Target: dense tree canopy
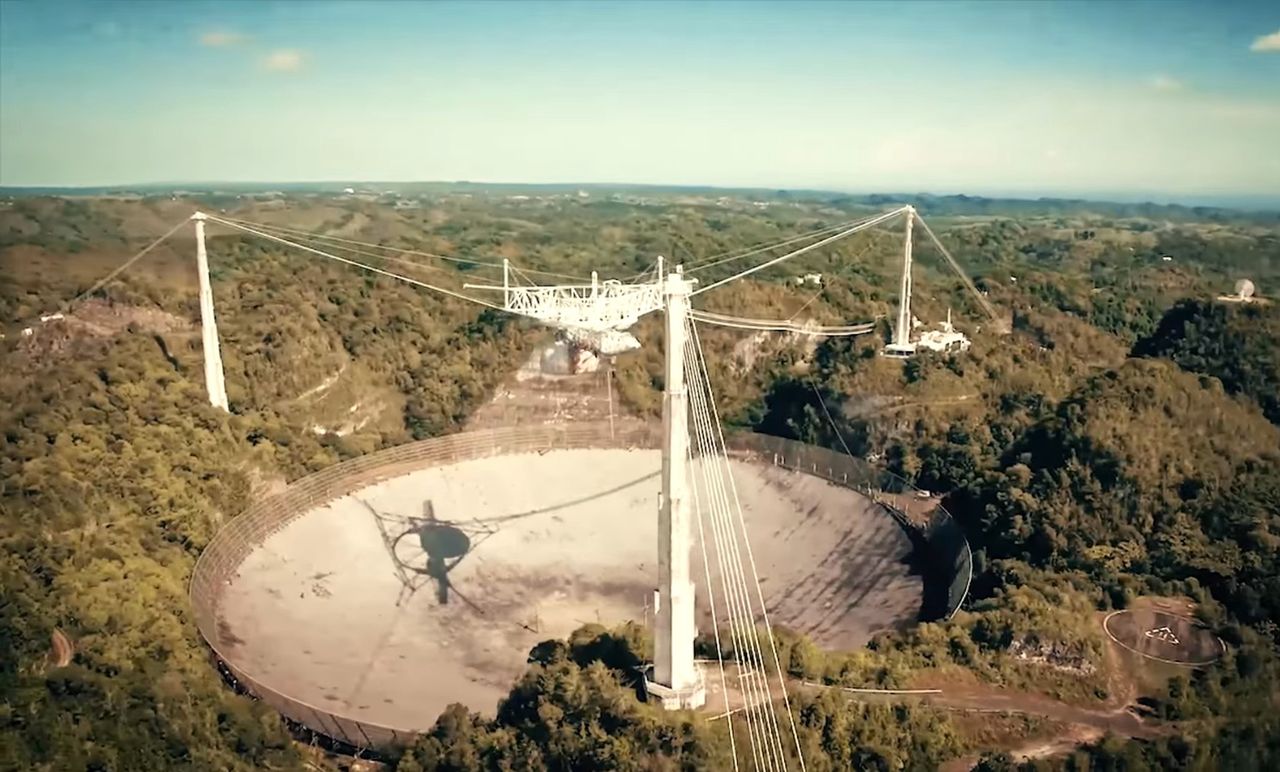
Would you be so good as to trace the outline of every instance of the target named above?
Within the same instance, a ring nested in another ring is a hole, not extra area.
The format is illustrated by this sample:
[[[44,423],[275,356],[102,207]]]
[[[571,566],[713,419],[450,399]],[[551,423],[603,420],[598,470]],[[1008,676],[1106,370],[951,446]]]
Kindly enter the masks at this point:
[[[1134,355],[1169,358],[1185,370],[1218,378],[1230,394],[1242,394],[1258,403],[1265,415],[1274,423],[1280,424],[1280,306],[1183,300],[1169,309],[1152,335],[1138,342],[1134,350]]]
[[[979,308],[926,247],[918,250],[917,316],[936,321],[951,307],[975,344],[965,356],[924,355],[905,363],[876,356],[889,327],[862,338],[818,341],[704,329],[701,336],[724,421],[870,456],[945,499],[970,534],[977,574],[968,607],[953,619],[878,638],[867,651],[827,652],[781,630],[783,667],[792,677],[847,686],[900,686],[961,668],[977,679],[1087,703],[1109,697],[1093,610],[1122,606],[1141,593],[1186,593],[1232,650],[1222,661],[1149,694],[1161,718],[1183,722],[1170,738],[1144,744],[1103,741],[1051,768],[1271,768],[1275,761],[1276,648],[1280,635],[1280,440],[1275,306],[1225,306],[1206,300],[1246,273],[1263,285],[1280,273],[1273,219],[1135,207],[1104,211],[1073,202],[1041,202],[1033,214],[981,199],[918,199],[926,215],[947,215],[938,229],[993,302],[1013,314],[1013,334],[997,338],[979,331]],[[0,549],[0,766],[39,769],[238,769],[297,766],[297,752],[277,716],[223,686],[190,621],[185,589],[196,555],[260,485],[414,438],[455,431],[545,333],[501,315],[213,228],[210,240],[232,415],[205,403],[189,241],[161,249],[62,323],[33,320],[74,296],[190,208],[165,200],[18,199],[0,211],[0,315],[7,326],[0,372]],[[524,199],[402,191],[414,204],[294,196],[260,203],[226,196],[202,202],[240,217],[473,259],[414,274],[459,286],[502,257],[549,272],[635,275],[665,253],[707,283],[735,268],[707,258],[857,217],[891,199],[759,194],[757,202],[648,192]],[[633,668],[646,655],[643,635],[633,628],[592,630],[535,648],[527,671],[491,719],[454,707],[398,763],[403,770],[724,768],[725,730],[636,701]],[[900,236],[870,233],[699,299],[709,310],[840,324],[891,315]],[[927,709],[854,704],[831,692],[795,697],[811,769],[925,769],[978,748],[944,715]],[[617,361],[619,394],[630,410],[649,416],[660,411],[659,319],[647,318],[636,329],[646,347]],[[75,645],[71,662],[59,668],[49,657],[55,629]],[[799,288],[786,279],[803,270],[824,273],[822,288]],[[1013,763],[992,755],[987,769]]]

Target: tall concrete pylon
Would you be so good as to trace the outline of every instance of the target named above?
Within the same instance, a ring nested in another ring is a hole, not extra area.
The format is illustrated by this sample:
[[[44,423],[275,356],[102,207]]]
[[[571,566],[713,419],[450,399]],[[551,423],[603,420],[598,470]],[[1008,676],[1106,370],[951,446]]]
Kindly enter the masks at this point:
[[[701,707],[707,698],[702,676],[694,661],[695,615],[695,587],[691,579],[693,514],[690,485],[688,415],[689,405],[684,373],[686,328],[692,284],[679,269],[661,278],[665,312],[665,375],[663,409],[664,430],[658,552],[659,580],[656,615],[654,675],[647,685],[649,693],[670,709],[687,709]]]
[[[209,274],[204,228],[207,217],[204,213],[198,212],[190,217],[195,223],[195,231],[197,247],[197,258],[203,351],[206,387],[210,402],[214,406],[229,412],[229,405],[227,396],[215,316],[212,289]]]
[[[915,346],[910,341],[912,326],[911,301],[912,287],[912,257],[913,223],[916,215],[913,207],[909,205],[904,208],[906,216],[904,253],[897,321],[893,333],[893,340],[886,348],[886,353],[896,356],[908,356],[914,352]]]

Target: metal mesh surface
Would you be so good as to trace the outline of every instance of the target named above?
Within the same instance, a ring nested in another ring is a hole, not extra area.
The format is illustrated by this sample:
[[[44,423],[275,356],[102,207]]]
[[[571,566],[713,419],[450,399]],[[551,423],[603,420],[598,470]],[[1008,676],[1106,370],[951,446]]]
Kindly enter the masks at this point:
[[[566,449],[615,448],[660,448],[661,426],[628,423],[615,428],[604,422],[559,426],[525,426],[476,431],[423,440],[342,462],[296,481],[280,492],[254,503],[216,534],[196,563],[189,593],[198,630],[211,648],[242,687],[295,722],[357,748],[411,744],[419,731],[378,725],[339,714],[285,695],[238,668],[220,637],[218,619],[219,596],[246,557],[274,534],[314,509],[365,487],[420,469],[490,456]],[[936,613],[929,613],[930,600],[926,596],[925,615],[949,617],[963,604],[971,577],[971,553],[962,532],[943,508],[934,505],[922,519],[909,513],[917,492],[905,481],[861,459],[788,440],[756,434],[728,434],[726,444],[733,457],[776,465],[856,490],[877,502],[909,532],[917,548],[928,550],[929,563],[943,566],[945,599],[939,594]]]

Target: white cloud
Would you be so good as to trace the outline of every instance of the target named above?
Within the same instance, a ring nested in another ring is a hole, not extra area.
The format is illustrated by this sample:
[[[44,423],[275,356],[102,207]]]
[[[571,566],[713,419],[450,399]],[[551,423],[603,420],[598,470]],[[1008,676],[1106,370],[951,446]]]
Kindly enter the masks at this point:
[[[1184,87],[1182,82],[1169,76],[1161,74],[1150,79],[1149,85],[1157,91],[1168,92],[1180,91]]]
[[[1267,35],[1260,36],[1250,45],[1250,50],[1256,52],[1280,52],[1280,30]]]
[[[234,46],[244,42],[245,37],[242,35],[233,31],[223,30],[213,30],[202,34],[199,39],[200,44],[207,47],[225,47]]]
[[[290,49],[281,49],[273,51],[262,59],[262,66],[268,70],[285,72],[290,71],[295,71],[301,68],[304,58],[301,51]]]

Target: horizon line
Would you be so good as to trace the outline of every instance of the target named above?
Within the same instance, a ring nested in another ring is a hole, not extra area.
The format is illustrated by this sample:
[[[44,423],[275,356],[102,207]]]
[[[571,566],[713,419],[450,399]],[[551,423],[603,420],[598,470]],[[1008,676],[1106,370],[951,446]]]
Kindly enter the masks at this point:
[[[972,193],[922,190],[917,191],[810,186],[738,185],[711,183],[594,182],[574,181],[538,182],[459,179],[376,179],[330,178],[326,179],[263,180],[200,180],[61,185],[57,184],[0,184],[0,192],[33,190],[83,191],[140,188],[175,188],[207,186],[265,186],[328,185],[350,187],[357,185],[465,185],[501,187],[537,187],[707,189],[729,191],[755,191],[807,193],[854,196],[921,196],[1026,201],[1054,200],[1114,204],[1240,209],[1247,206],[1261,206],[1280,209],[1280,193],[1208,192],[1202,194],[1148,191],[1102,190],[1061,190],[1025,188],[1005,188]],[[1218,203],[1191,203],[1197,201]]]

